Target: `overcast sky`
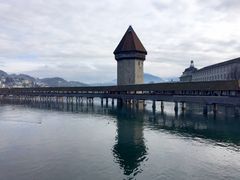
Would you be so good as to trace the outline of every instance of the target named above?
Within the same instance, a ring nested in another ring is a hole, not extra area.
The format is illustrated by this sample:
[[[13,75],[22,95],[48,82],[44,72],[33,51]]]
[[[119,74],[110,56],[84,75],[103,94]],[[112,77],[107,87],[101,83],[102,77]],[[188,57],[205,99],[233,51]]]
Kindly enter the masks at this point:
[[[145,62],[144,71],[162,77],[180,76],[182,72],[189,64],[191,59],[193,59],[197,68],[223,61],[240,56],[240,17],[239,13],[240,5],[240,0],[117,0],[6,0],[0,0],[0,69],[10,73],[27,73],[35,77],[52,77],[59,76],[69,80],[76,80],[84,82],[105,82],[110,81],[116,78],[116,62],[112,53],[130,24],[131,24],[148,52],[147,58]]]

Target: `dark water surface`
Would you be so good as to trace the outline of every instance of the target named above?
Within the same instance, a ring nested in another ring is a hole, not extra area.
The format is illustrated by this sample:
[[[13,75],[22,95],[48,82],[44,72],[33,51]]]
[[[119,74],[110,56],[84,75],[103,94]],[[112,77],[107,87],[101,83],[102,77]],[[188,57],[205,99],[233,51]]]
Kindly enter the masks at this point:
[[[102,107],[97,104],[93,106],[57,104],[43,104],[38,103],[30,105],[0,104],[0,180],[57,180],[108,179],[175,179],[179,180],[192,179],[240,179],[240,119],[233,116],[231,108],[220,108],[216,118],[211,114],[203,116],[200,108],[191,105],[185,112],[174,113],[172,104],[167,104],[163,113],[158,108],[155,114],[147,107],[145,111],[125,109],[120,109],[109,107]]]

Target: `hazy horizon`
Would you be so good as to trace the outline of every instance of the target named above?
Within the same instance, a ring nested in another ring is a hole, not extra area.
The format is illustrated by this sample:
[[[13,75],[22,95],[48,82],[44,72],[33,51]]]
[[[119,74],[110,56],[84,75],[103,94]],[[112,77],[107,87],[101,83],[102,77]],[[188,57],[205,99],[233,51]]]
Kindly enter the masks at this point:
[[[240,45],[237,40],[240,39],[240,19],[238,13],[240,6],[240,1],[236,0],[219,0],[206,1],[194,0],[190,2],[186,0],[181,0],[177,1],[169,0],[162,1],[152,0],[147,1],[139,0],[128,1],[124,0],[113,1],[107,0],[99,1],[95,0],[87,1],[80,1],[54,0],[48,1],[44,0],[26,1],[9,0],[7,1],[0,0],[0,69],[9,73],[23,73],[42,78],[49,77],[61,77],[67,80],[74,80],[86,83],[98,83],[111,81],[116,78],[117,63],[114,58],[113,52],[129,25],[131,24],[148,52],[145,63],[144,72],[158,76],[162,78],[171,77],[179,77],[184,69],[189,66],[190,60],[194,60],[195,66],[199,68],[216,63],[239,57]]]

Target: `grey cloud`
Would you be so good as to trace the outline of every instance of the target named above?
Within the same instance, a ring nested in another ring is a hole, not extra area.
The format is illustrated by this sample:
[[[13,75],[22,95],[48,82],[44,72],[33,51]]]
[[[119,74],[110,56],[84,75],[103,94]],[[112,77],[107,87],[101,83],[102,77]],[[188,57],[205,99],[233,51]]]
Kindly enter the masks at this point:
[[[237,40],[240,38],[239,31],[240,25],[239,18],[233,18],[233,14],[236,17],[236,7],[238,7],[238,1],[230,0],[213,1],[187,0],[171,1],[143,0],[120,0],[116,1],[108,0],[75,1],[61,0],[36,0],[32,1],[24,0],[0,0],[0,58],[4,65],[3,70],[15,70],[14,64],[26,66],[23,71],[40,77],[53,76],[61,76],[69,80],[94,81],[109,81],[115,78],[116,74],[116,62],[112,53],[120,40],[128,25],[132,24],[144,45],[148,51],[147,62],[147,70],[151,70],[153,74],[164,75],[158,70],[163,64],[167,67],[171,66],[173,69],[182,68],[189,65],[189,59],[196,59],[196,64],[203,66],[230,58],[238,55],[240,46]],[[172,76],[178,76],[174,70]],[[159,68],[155,68],[156,64]]]
[[[114,70],[116,67],[113,65],[106,65],[108,66],[102,65],[94,65],[94,67],[91,67],[91,65],[81,64],[82,65],[68,64],[62,64],[55,66],[51,66],[47,65],[39,68],[33,71],[25,71],[24,73],[30,74],[31,75],[35,77],[42,77],[40,78],[49,77],[63,77],[67,79],[68,80],[75,80],[87,83],[103,82],[107,82],[112,80],[116,78],[116,74]]]
[[[240,1],[238,0],[221,0],[217,6],[215,7],[221,10],[227,10],[231,11],[234,10],[238,10],[239,12],[240,5]]]

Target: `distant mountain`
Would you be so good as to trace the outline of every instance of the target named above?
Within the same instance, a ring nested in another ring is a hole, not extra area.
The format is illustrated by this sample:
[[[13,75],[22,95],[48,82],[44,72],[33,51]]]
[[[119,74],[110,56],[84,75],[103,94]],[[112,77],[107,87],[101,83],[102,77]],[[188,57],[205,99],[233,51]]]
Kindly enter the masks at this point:
[[[145,84],[152,83],[157,83],[164,82],[164,80],[163,79],[159,77],[148,73],[144,73],[144,82]]]
[[[0,71],[0,77],[7,77],[9,75],[7,73],[1,70]]]
[[[25,74],[17,74],[19,75],[15,74],[11,74],[8,76],[14,79],[25,80],[33,81],[34,83],[35,79],[35,78]]]
[[[31,76],[24,74],[9,74],[1,70],[0,71],[0,87],[61,87],[59,86],[66,87],[75,87],[86,86],[88,85],[77,81],[67,81],[62,78],[57,77],[51,78],[42,78],[44,79],[35,78]]]
[[[149,73],[144,73],[144,83],[146,84],[153,83],[157,83],[165,81],[161,78],[157,76],[153,75]],[[112,81],[115,82],[113,83],[117,84],[117,80],[116,79]]]
[[[168,77],[163,79],[167,82],[175,82],[179,81],[179,77]]]
[[[75,87],[86,86],[90,86],[88,84],[76,81],[68,81],[69,87]]]
[[[116,85],[116,81],[114,82],[113,80],[113,82],[99,83],[95,83],[87,84],[90,86],[112,86]]]
[[[144,83],[146,84],[153,83],[157,83],[164,82],[164,81],[163,79],[159,77],[148,73],[144,73]],[[98,83],[90,84],[90,86],[107,86],[116,85],[117,83],[117,79],[115,79],[111,82],[102,83]]]
[[[53,77],[55,78],[49,78],[39,79],[39,81],[45,84],[50,87],[75,87],[86,86],[88,85],[77,81],[67,81],[62,78],[58,77]]]

